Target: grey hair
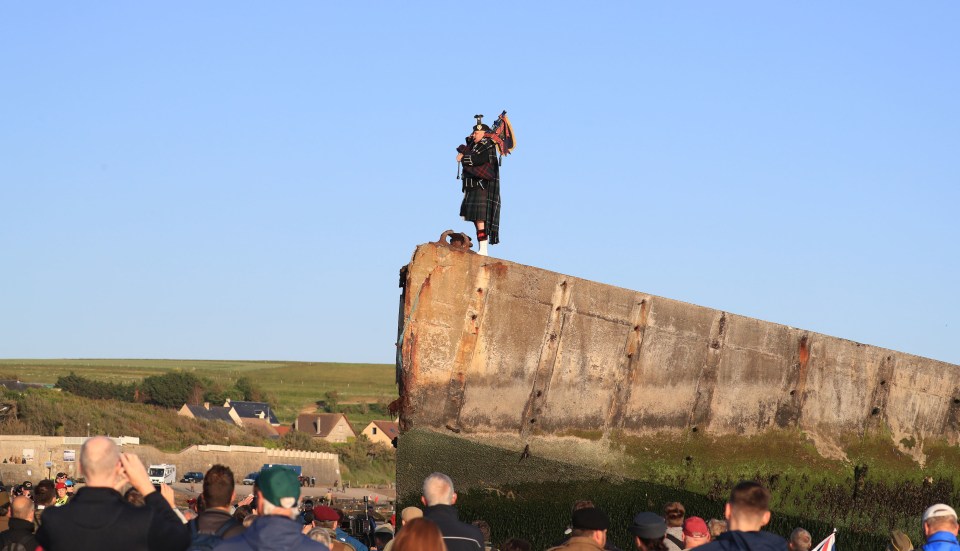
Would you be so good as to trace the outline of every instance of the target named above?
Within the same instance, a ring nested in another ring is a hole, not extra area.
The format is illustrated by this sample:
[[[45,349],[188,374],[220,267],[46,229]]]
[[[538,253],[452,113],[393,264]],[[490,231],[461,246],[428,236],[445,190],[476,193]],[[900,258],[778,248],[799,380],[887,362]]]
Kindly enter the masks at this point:
[[[798,527],[793,530],[790,536],[790,542],[794,544],[794,549],[801,551],[809,551],[812,545],[812,536],[807,530]],[[804,547],[797,547],[802,546]]]
[[[423,496],[426,501],[428,506],[439,505],[452,505],[454,500],[455,492],[453,482],[450,477],[442,473],[434,472],[425,479],[423,485]]]
[[[296,519],[299,514],[295,507],[295,503],[293,504],[294,508],[285,507],[281,507],[276,505],[265,499],[262,499],[263,515],[269,515],[278,514],[274,512],[279,509],[283,509],[287,511],[285,516],[287,516],[292,519]]]
[[[314,527],[306,534],[309,539],[325,544],[328,548],[332,548],[332,542],[331,531],[325,528],[318,527]]]

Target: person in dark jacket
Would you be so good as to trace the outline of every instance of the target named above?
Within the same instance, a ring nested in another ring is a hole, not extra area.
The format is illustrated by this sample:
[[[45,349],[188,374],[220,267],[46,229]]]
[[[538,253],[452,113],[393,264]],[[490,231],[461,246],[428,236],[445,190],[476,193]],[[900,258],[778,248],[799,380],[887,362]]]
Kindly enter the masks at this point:
[[[745,480],[734,487],[728,502],[725,506],[725,516],[728,522],[729,530],[710,543],[700,547],[701,551],[787,551],[788,547],[786,539],[772,533],[760,530],[769,523],[771,515],[769,508],[770,492],[758,483]]]
[[[202,506],[197,518],[191,521],[198,535],[215,534],[228,523],[232,525],[223,532],[222,538],[225,539],[239,535],[244,531],[243,525],[233,518],[231,506],[235,498],[235,479],[231,468],[218,464],[211,467],[204,476],[201,498],[199,502]]]
[[[25,551],[34,551],[39,545],[34,534],[34,503],[27,497],[20,496],[15,498],[10,504],[9,510],[10,516],[8,529],[0,534],[0,549],[9,544],[20,544]]]
[[[575,510],[572,516],[572,529],[571,536],[563,545],[551,548],[547,551],[603,551],[607,538],[607,531],[609,527],[609,517],[601,510],[593,506]]]
[[[957,537],[960,528],[956,511],[947,504],[937,504],[927,508],[924,512],[922,518],[922,526],[927,543],[920,548],[924,551],[956,551],[960,550]]]
[[[454,504],[457,498],[452,481],[446,474],[435,472],[426,478],[423,485],[422,502],[426,507],[423,513],[424,518],[434,522],[439,528],[448,551],[483,551],[484,547],[483,533],[475,526],[460,521]]]
[[[254,521],[242,534],[225,540],[214,548],[219,551],[330,551],[327,546],[311,539],[303,534],[297,504],[300,494],[300,485],[297,475],[291,470],[278,466],[274,466],[261,471],[254,488],[256,498],[258,515]]]
[[[80,451],[80,468],[87,482],[65,506],[46,509],[37,538],[45,551],[70,551],[80,549],[94,549],[98,551],[182,551],[188,546],[190,539],[188,530],[172,508],[173,492],[169,486],[161,485],[161,492],[155,489],[140,459],[134,454],[121,453],[113,441],[103,436],[87,439]],[[128,482],[143,495],[146,506],[137,507],[125,501],[117,489],[122,488]]]

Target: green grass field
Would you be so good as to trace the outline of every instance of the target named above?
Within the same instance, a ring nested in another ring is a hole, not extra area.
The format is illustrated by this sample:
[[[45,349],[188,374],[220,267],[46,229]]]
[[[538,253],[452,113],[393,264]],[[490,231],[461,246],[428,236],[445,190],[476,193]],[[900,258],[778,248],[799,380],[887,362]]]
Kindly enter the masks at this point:
[[[55,383],[58,378],[72,372],[87,378],[113,382],[130,382],[173,370],[181,370],[229,387],[237,378],[245,376],[275,399],[274,408],[281,423],[290,424],[301,409],[315,405],[329,390],[338,392],[341,403],[381,403],[396,400],[395,367],[389,364],[310,363],[306,362],[262,361],[77,359],[40,360],[25,359],[0,360],[0,378],[16,378],[24,382]],[[350,414],[350,419],[354,426],[365,426],[369,421],[381,416],[374,414]]]

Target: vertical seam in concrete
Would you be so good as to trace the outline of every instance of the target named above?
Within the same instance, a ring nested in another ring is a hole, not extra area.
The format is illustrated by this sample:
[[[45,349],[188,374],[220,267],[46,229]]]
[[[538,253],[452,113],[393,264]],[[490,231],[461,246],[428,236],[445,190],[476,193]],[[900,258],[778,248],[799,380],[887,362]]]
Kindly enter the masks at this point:
[[[485,265],[479,271],[473,283],[476,290],[473,294],[473,298],[465,310],[463,325],[454,358],[450,380],[448,384],[447,400],[444,413],[444,419],[457,429],[461,429],[460,421],[465,398],[466,372],[472,367],[475,360],[481,325],[489,289],[490,274]]]
[[[624,413],[641,368],[640,357],[646,328],[649,309],[649,297],[644,297],[635,303],[630,319],[631,323],[624,341],[624,347],[618,367],[615,396],[607,417],[604,428],[604,437],[609,437],[611,430],[623,428],[625,422]]]
[[[726,312],[721,311],[711,327],[707,356],[697,380],[696,397],[688,419],[688,427],[704,426],[709,424],[713,396],[716,386],[726,335]]]
[[[546,401],[557,359],[571,293],[569,284],[564,278],[555,287],[551,303],[550,315],[541,345],[537,368],[529,397],[522,411],[520,422],[520,437],[525,440],[529,435],[534,424],[530,422],[538,412],[542,404]]]

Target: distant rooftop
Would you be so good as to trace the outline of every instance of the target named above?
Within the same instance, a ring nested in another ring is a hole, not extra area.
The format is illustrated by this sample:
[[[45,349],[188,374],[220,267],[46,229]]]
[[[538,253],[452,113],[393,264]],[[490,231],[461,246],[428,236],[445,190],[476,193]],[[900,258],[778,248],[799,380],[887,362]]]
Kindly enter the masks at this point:
[[[233,418],[229,414],[231,407],[210,406],[208,410],[204,405],[193,405],[187,404],[186,406],[195,418],[199,419],[225,421],[231,424],[235,423]]]
[[[244,419],[253,419],[255,418],[268,420],[271,425],[280,425],[278,420],[269,404],[262,402],[234,401],[227,399],[223,407],[228,407],[232,406],[240,417]]]

